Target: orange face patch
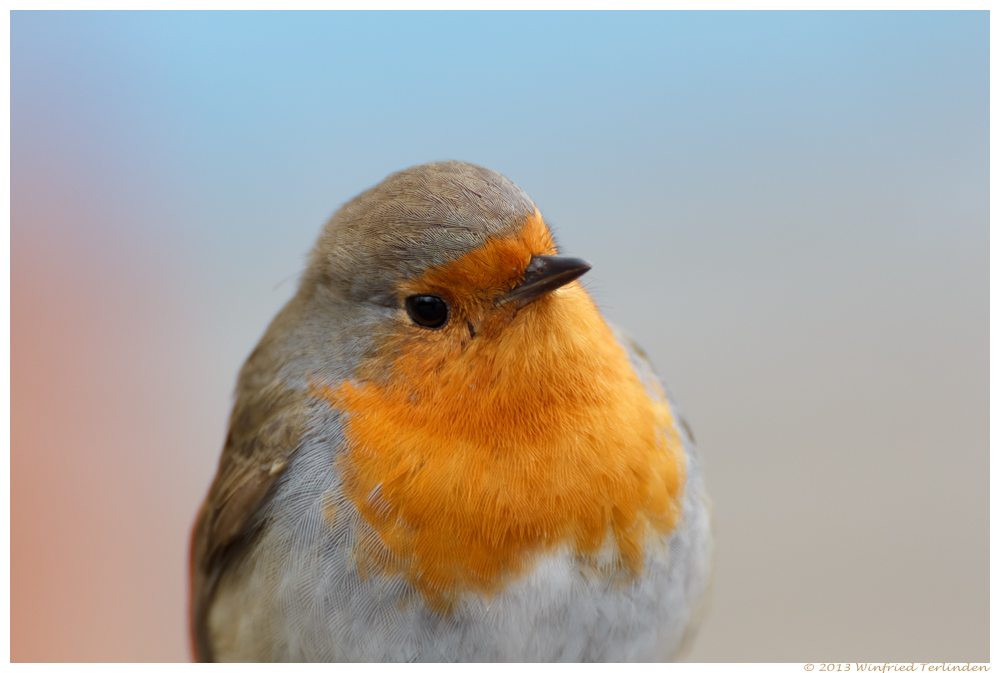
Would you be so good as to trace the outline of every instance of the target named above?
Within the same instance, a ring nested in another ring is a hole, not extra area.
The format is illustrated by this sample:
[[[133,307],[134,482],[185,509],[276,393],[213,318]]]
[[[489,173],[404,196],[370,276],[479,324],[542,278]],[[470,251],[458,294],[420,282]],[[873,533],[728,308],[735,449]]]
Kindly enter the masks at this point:
[[[554,254],[554,246],[542,219],[530,217],[517,238],[493,241],[462,258],[430,270],[401,289],[401,294],[428,293],[443,295],[452,309],[448,324],[442,330],[404,329],[387,339],[379,355],[362,364],[355,379],[317,393],[344,413],[347,449],[338,460],[344,491],[385,546],[380,550],[358,547],[365,565],[387,573],[403,573],[432,606],[445,611],[460,592],[472,590],[488,596],[528,569],[538,553],[564,546],[583,556],[596,554],[610,535],[616,544],[620,567],[641,570],[646,535],[667,533],[677,524],[684,481],[684,454],[667,407],[652,401],[630,366],[626,356],[584,289],[576,281],[530,304],[515,315],[493,304],[520,280],[532,254]]]

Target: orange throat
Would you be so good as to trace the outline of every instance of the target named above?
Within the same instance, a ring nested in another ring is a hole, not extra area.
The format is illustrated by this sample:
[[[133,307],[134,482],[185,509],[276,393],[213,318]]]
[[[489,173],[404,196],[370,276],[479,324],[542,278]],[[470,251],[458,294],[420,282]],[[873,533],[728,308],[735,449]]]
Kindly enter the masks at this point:
[[[576,281],[527,306],[514,317],[498,309],[476,316],[477,330],[456,324],[451,332],[420,338],[400,334],[380,351],[395,354],[388,370],[362,366],[356,379],[316,392],[343,415],[346,450],[336,459],[345,494],[377,536],[357,531],[359,570],[404,575],[432,607],[446,612],[460,594],[471,590],[487,597],[530,569],[539,554],[561,548],[593,561],[612,544],[613,570],[641,571],[645,546],[673,530],[679,519],[685,476],[684,453],[665,400],[653,400],[629,364],[628,358],[583,288]]]

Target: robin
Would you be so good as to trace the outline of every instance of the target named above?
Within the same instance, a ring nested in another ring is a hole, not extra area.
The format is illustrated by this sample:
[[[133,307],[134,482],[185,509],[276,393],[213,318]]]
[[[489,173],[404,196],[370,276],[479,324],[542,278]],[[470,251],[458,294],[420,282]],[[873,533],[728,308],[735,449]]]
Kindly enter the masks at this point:
[[[578,278],[591,268],[584,260],[562,256],[533,201],[504,176],[476,165],[452,161],[421,165],[399,172],[345,204],[322,230],[296,294],[276,317],[242,369],[218,471],[193,532],[191,617],[196,655],[202,661],[606,661],[663,660],[679,656],[698,623],[711,564],[711,534],[702,474],[691,435],[641,349],[605,322]]]

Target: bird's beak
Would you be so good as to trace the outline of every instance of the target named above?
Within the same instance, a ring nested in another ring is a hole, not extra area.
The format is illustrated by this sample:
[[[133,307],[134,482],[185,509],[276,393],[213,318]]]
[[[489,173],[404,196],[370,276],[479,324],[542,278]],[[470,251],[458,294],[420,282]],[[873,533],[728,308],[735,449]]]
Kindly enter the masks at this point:
[[[591,269],[591,264],[581,259],[556,256],[543,256],[537,255],[532,257],[525,271],[523,280],[499,301],[500,306],[512,305],[519,309],[546,294],[575,280]]]

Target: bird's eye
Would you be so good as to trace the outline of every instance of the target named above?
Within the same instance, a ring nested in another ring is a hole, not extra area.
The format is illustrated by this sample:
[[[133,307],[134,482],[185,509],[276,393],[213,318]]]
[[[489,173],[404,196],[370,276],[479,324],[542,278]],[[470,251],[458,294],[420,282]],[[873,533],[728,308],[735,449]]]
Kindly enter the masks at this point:
[[[448,319],[449,313],[448,304],[440,297],[436,295],[413,295],[406,298],[405,303],[409,315],[416,325],[430,329],[438,329],[444,326]]]

